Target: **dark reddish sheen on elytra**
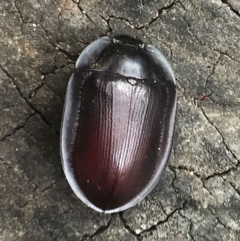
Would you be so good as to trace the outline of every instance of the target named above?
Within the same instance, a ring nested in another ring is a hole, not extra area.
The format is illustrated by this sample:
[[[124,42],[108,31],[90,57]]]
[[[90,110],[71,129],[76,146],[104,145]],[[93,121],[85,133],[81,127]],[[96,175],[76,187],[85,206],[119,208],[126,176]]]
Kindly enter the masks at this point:
[[[112,39],[105,37],[100,38],[86,47],[77,61],[75,71],[69,82],[66,95],[61,134],[61,149],[63,168],[67,179],[75,194],[87,205],[100,212],[112,213],[124,210],[140,202],[157,184],[166,166],[170,152],[174,127],[176,108],[176,99],[175,80],[171,67],[163,55],[153,45],[145,45],[140,41],[127,36],[118,36]]]

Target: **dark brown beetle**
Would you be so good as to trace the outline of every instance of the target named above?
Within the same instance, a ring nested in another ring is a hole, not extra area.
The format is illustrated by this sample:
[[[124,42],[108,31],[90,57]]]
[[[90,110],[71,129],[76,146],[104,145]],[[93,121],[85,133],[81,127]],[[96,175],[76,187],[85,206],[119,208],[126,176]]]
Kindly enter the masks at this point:
[[[67,179],[75,194],[87,205],[100,212],[112,213],[121,211],[131,207],[141,201],[157,184],[166,166],[170,152],[174,127],[176,108],[176,99],[175,81],[172,69],[163,55],[153,45],[146,45],[142,42],[133,38],[124,35],[113,38],[103,37],[95,41],[86,47],[77,60],[75,72],[69,82],[66,95],[61,134],[61,151],[63,168]]]

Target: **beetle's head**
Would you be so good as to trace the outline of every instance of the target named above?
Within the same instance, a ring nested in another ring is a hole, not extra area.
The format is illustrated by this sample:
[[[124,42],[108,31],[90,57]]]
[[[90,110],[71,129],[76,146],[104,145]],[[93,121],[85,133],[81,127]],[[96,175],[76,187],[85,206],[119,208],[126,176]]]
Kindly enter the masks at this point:
[[[144,48],[145,44],[140,40],[126,35],[118,35],[116,36],[112,39],[113,43],[123,44],[126,45],[137,46],[143,48]]]

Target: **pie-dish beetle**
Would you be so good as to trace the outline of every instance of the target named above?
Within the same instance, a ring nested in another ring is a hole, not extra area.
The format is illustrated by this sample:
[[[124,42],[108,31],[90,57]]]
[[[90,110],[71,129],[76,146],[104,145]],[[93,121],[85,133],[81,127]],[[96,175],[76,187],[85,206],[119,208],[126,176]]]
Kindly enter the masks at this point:
[[[103,37],[96,40],[86,47],[77,60],[74,74],[71,77],[67,89],[61,132],[61,152],[63,169],[70,186],[78,197],[87,205],[97,211],[108,213],[118,212],[131,207],[138,203],[151,192],[158,182],[166,166],[170,153],[174,129],[177,97],[175,80],[171,66],[161,52],[153,46],[125,35],[121,35],[113,38]]]

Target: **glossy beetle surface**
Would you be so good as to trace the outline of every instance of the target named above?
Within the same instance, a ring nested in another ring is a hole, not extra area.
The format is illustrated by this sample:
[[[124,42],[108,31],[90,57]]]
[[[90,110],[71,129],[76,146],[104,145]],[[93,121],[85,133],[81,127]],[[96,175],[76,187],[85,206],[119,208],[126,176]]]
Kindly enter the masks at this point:
[[[61,134],[61,151],[63,168],[67,179],[75,194],[87,205],[100,212],[112,213],[124,210],[140,202],[157,184],[166,166],[170,152],[174,127],[176,108],[176,100],[175,79],[171,67],[163,55],[153,45],[145,45],[140,41],[127,36],[118,36],[112,39],[103,37],[93,42],[84,49],[77,61],[75,71],[69,82],[66,95]]]

